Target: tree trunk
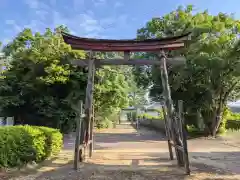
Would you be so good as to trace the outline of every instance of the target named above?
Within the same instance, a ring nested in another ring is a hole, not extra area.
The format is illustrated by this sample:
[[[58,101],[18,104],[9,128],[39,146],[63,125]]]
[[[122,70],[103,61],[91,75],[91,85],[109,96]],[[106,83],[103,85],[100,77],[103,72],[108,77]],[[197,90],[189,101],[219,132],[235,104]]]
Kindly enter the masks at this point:
[[[222,111],[223,113],[222,102],[219,107],[218,107],[216,112],[215,115],[215,116],[212,123],[212,133],[211,131],[212,136],[216,137],[217,132],[219,128],[220,124],[222,120]]]
[[[203,111],[201,112],[205,126],[205,132],[207,136],[212,135],[210,136],[216,137],[217,132],[221,123],[222,119],[221,115],[222,115],[223,110],[223,106],[221,104],[219,107],[215,108],[212,110]]]
[[[216,113],[216,109],[214,108],[211,110],[202,110],[201,112],[204,124],[205,124],[205,135],[207,136],[211,135],[211,136],[213,135],[212,128],[213,125],[211,124],[215,121]]]
[[[239,82],[237,81],[235,82],[231,85],[227,91],[225,91],[222,89],[221,89],[219,102],[218,105],[217,110],[215,116],[215,118],[212,125],[212,135],[215,137],[222,121],[222,116],[225,105],[226,107],[226,102],[229,95],[234,89]]]

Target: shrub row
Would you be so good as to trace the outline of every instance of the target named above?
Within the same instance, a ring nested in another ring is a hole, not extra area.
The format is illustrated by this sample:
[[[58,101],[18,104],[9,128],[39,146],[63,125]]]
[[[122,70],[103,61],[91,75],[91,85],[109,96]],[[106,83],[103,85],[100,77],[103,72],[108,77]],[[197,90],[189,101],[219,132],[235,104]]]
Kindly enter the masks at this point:
[[[237,113],[231,112],[229,108],[227,109],[226,109],[224,113],[225,113],[225,120],[226,118],[225,127],[227,129],[236,130],[240,130],[240,113]]]
[[[228,120],[226,124],[226,129],[236,130],[240,130],[240,120]]]
[[[138,115],[138,118],[145,119],[154,119],[163,120],[163,114],[161,114],[157,116],[153,116],[149,114],[145,113]]]
[[[38,162],[45,160],[47,158],[60,152],[63,142],[62,135],[59,130],[46,127],[31,126],[27,125],[23,126],[19,125],[20,126],[12,126],[0,127],[0,167],[8,168],[9,167],[18,167],[33,161]]]
[[[111,128],[113,126],[113,122],[107,118],[103,118],[101,119],[97,119],[95,123],[95,127],[98,129],[107,128]]]

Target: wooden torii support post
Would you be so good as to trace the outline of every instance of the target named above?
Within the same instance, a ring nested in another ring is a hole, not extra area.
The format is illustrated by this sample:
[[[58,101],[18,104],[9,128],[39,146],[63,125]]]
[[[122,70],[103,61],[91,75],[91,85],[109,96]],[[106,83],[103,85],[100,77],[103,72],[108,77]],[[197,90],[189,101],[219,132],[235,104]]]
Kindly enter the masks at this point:
[[[176,64],[180,64],[184,63],[185,59],[184,57],[167,58],[164,51],[179,49],[185,47],[185,41],[188,40],[190,33],[179,36],[157,39],[135,40],[121,40],[99,39],[77,37],[66,33],[62,33],[65,43],[69,44],[73,49],[90,51],[91,53],[100,51],[101,52],[124,52],[124,59],[94,59],[92,55],[89,59],[84,59],[74,60],[70,63],[77,66],[88,67],[88,79],[86,92],[85,109],[86,118],[85,119],[85,126],[81,126],[81,136],[79,146],[83,147],[80,151],[80,157],[83,151],[90,144],[89,154],[91,157],[93,149],[93,141],[92,137],[93,127],[93,92],[95,68],[105,65],[157,65],[160,67],[161,73],[162,84],[164,92],[166,109],[164,112],[164,116],[166,121],[166,131],[167,131],[170,159],[173,159],[172,146],[175,147],[176,157],[177,155],[178,164],[181,166],[185,165],[187,174],[190,174],[188,156],[186,156],[187,149],[186,138],[181,131],[178,133],[179,128],[174,127],[175,115],[171,97],[170,87],[168,81],[168,74],[166,66],[166,63]],[[130,52],[156,52],[157,60],[141,59],[130,59]],[[181,121],[181,117],[179,117]]]

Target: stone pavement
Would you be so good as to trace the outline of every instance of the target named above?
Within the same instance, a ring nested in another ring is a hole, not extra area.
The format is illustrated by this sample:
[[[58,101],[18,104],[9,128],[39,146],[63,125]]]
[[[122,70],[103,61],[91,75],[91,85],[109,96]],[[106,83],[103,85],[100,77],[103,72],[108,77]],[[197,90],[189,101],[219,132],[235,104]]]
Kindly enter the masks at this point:
[[[105,179],[108,180],[114,179],[115,180],[154,180],[152,179],[161,180],[186,180],[195,179],[193,180],[228,179],[235,180],[240,179],[239,165],[240,161],[240,147],[232,147],[223,140],[219,139],[215,140],[195,139],[188,141],[190,159],[192,174],[191,176],[185,176],[184,169],[178,168],[175,161],[169,161],[168,148],[163,134],[159,133],[142,128],[138,130],[134,129],[130,124],[118,125],[116,129],[112,129],[96,130],[94,138],[95,144],[93,157],[81,165],[78,171],[73,170],[73,156],[74,136],[66,138],[63,150],[59,156],[50,161],[46,161],[38,167],[33,169],[13,174],[7,179],[18,180],[61,180],[65,179],[78,180],[92,179],[101,180]]]

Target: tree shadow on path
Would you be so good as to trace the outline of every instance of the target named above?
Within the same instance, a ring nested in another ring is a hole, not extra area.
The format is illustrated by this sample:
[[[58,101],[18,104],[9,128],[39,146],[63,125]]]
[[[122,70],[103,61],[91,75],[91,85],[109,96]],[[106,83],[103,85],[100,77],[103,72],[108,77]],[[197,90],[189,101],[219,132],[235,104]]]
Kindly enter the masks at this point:
[[[176,163],[176,161],[170,161],[168,157],[168,151],[161,152],[159,146],[156,146],[157,151],[150,152],[149,149],[157,140],[152,138],[156,135],[147,131],[145,134],[136,135],[138,133],[117,133],[113,130],[109,133],[96,133],[95,140],[96,141],[95,148],[95,152],[93,158],[81,163],[77,171],[73,169],[73,161],[72,161],[74,138],[71,138],[65,141],[65,148],[58,157],[42,163],[34,169],[29,169],[24,172],[9,174],[9,176],[4,179],[13,180],[63,180],[67,179],[72,180],[138,180],[217,180],[225,179],[234,180],[240,180],[239,174],[235,174],[227,170],[216,167],[206,163],[204,157],[209,158],[209,156],[215,157],[218,156],[235,157],[239,155],[238,152],[194,152],[189,155],[196,159],[193,162],[190,158],[192,172],[190,176],[186,176],[183,168],[179,168]],[[165,146],[160,148],[166,149],[166,143],[160,140],[159,144],[165,144]],[[143,144],[143,147],[141,146],[137,149],[139,143]],[[119,146],[112,147],[115,143]],[[125,151],[120,151],[124,148]],[[104,143],[108,145],[103,146]],[[132,146],[128,145],[132,143]]]
[[[28,170],[23,173],[16,173],[9,176],[5,179],[20,180],[63,180],[67,179],[76,180],[103,180],[101,179],[110,180],[126,180],[130,179],[143,180],[154,180],[152,179],[161,180],[219,180],[223,179],[236,180],[240,179],[240,176],[229,172],[222,169],[221,170],[213,166],[207,165],[203,163],[197,163],[195,162],[191,164],[191,168],[192,172],[190,176],[184,175],[184,169],[180,168],[176,165],[175,161],[170,161],[166,158],[166,154],[151,153],[142,158],[142,154],[141,153],[133,158],[126,157],[124,160],[131,162],[125,165],[116,163],[114,163],[123,160],[121,159],[109,159],[105,161],[102,159],[98,159],[97,153],[95,158],[86,162],[81,163],[79,168],[77,171],[73,169],[73,161],[66,157],[61,156],[45,162],[39,165],[37,168]],[[148,162],[152,164],[147,166]],[[145,164],[141,165],[144,160]]]

